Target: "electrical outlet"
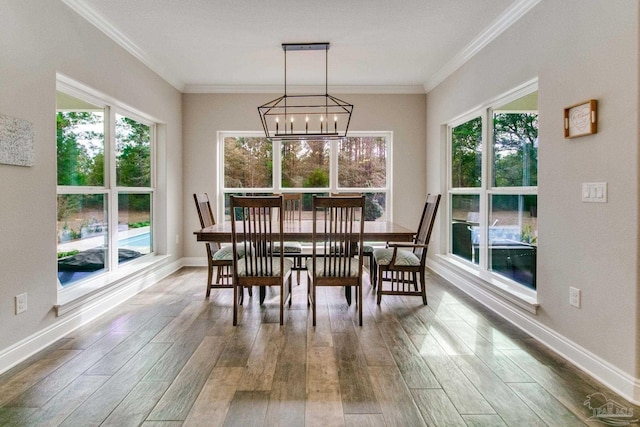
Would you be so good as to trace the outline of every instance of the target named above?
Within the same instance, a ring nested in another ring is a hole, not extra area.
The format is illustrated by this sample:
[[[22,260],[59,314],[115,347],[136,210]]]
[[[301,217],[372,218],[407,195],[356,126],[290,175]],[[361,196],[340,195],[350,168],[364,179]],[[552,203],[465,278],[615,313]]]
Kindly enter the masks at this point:
[[[180,240],[180,235],[178,234],[176,234],[175,241],[176,245],[179,244]]]
[[[15,309],[16,315],[24,312],[27,311],[27,293],[23,293],[16,296],[15,297]]]
[[[577,308],[580,308],[581,298],[581,290],[573,287],[570,287],[570,293],[569,304]]]

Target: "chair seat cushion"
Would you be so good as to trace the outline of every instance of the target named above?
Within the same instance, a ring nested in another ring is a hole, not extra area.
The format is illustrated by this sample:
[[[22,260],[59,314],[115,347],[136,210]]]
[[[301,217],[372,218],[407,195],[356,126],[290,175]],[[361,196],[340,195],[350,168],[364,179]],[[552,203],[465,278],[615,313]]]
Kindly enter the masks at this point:
[[[232,261],[233,259],[233,247],[229,245],[223,246],[213,254],[212,258],[213,260]],[[241,258],[245,255],[245,250],[243,244],[238,244],[237,247],[238,257]]]
[[[366,255],[371,255],[374,251],[374,247],[370,245],[365,245],[367,244],[363,245],[363,254]]]
[[[325,259],[319,256],[316,260],[316,276],[327,276],[325,269]],[[358,263],[357,259],[353,259],[350,266],[350,269],[348,273],[348,277],[357,277],[359,272]],[[313,267],[313,260],[314,259],[310,258],[306,260],[306,269],[311,272]],[[329,261],[327,258],[327,265]]]
[[[263,270],[258,269],[257,272],[254,267],[254,274],[249,274],[246,268],[247,262],[251,263],[251,259],[247,257],[237,262],[237,272],[239,276],[267,276],[267,275],[264,270],[269,270],[273,272],[269,276],[277,276],[284,275],[288,274],[291,270],[293,266],[293,260],[284,257],[284,272],[285,273],[281,274],[280,267],[280,258],[275,258],[271,259],[272,264],[272,268],[266,268]]]
[[[302,246],[301,242],[296,242],[290,241],[292,242],[285,241],[283,244],[284,249],[284,253],[302,253]],[[275,242],[277,243],[274,243],[274,250],[273,248],[274,253],[279,253],[280,251],[280,247],[279,242]]]
[[[402,249],[398,249],[396,254],[395,265],[404,266],[420,266],[420,259],[411,251]],[[375,249],[373,253],[375,260],[378,265],[389,265],[393,256],[394,248],[378,248],[380,249]]]

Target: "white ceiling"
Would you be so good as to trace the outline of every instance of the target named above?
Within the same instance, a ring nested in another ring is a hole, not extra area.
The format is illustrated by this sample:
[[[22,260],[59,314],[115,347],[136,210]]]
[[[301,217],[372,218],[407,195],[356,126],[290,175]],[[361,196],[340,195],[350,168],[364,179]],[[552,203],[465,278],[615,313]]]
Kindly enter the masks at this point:
[[[428,91],[537,4],[539,0],[192,0],[62,0],[182,92],[281,92],[284,84],[284,54],[281,43],[327,42],[331,44],[328,54],[328,84],[332,92],[381,92],[408,93]],[[325,51],[306,51],[287,53],[287,86],[325,85]]]

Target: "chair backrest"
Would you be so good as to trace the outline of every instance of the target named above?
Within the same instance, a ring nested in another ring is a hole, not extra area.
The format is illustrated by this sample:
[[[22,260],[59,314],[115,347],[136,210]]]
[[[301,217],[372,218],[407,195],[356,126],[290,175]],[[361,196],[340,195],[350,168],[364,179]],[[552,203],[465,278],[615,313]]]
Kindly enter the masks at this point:
[[[207,193],[194,193],[193,195],[201,227],[204,228],[215,225],[215,220],[210,203],[210,201]],[[218,250],[220,249],[220,244],[216,242],[206,242],[206,247],[209,259]]]
[[[428,245],[429,243],[433,227],[439,204],[441,196],[440,194],[434,195],[428,193],[420,223],[414,242],[421,245]],[[427,248],[419,247],[414,248],[414,252],[418,258],[423,259],[423,255],[426,255]]]
[[[284,258],[280,252],[273,250],[276,243],[282,247],[284,213],[282,208],[283,204],[282,196],[230,196],[230,203],[234,258],[237,262],[242,275],[254,277],[279,276],[284,270]],[[244,251],[244,256],[238,260],[238,250]],[[236,268],[233,274],[237,274],[238,268]],[[276,264],[279,258],[279,266]]]
[[[358,268],[358,275],[362,276],[362,257],[357,248],[362,246],[363,242],[365,197],[335,197],[313,196],[313,265],[316,269],[316,256],[318,251],[322,251],[324,276],[344,277],[349,276],[356,263]],[[357,260],[353,258],[358,255]]]
[[[193,195],[195,202],[200,222],[201,228],[204,228],[210,226],[215,225],[215,220],[212,211],[208,195],[207,193],[194,193]]]
[[[286,222],[291,222],[296,220],[301,222],[302,210],[302,193],[282,193],[283,200],[284,220]]]

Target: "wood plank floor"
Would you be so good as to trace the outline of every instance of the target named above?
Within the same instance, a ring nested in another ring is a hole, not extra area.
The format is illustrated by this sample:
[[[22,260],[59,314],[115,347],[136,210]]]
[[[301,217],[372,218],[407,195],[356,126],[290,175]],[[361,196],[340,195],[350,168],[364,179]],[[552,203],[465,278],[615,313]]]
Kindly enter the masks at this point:
[[[278,295],[269,289],[264,306],[246,296],[238,327],[232,327],[232,290],[213,290],[210,299],[204,299],[206,268],[184,268],[0,376],[0,426],[9,426],[295,426],[563,426],[586,425],[593,412],[583,404],[588,395],[599,391],[623,406],[639,411],[619,396],[431,273],[428,277],[429,306],[422,306],[420,298],[385,296],[379,307],[368,283],[364,289],[364,326],[358,327],[355,309],[346,305],[340,288],[323,288],[318,291],[317,327],[312,327],[306,300],[306,282],[294,287],[292,308],[286,310],[284,327],[279,326]]]

